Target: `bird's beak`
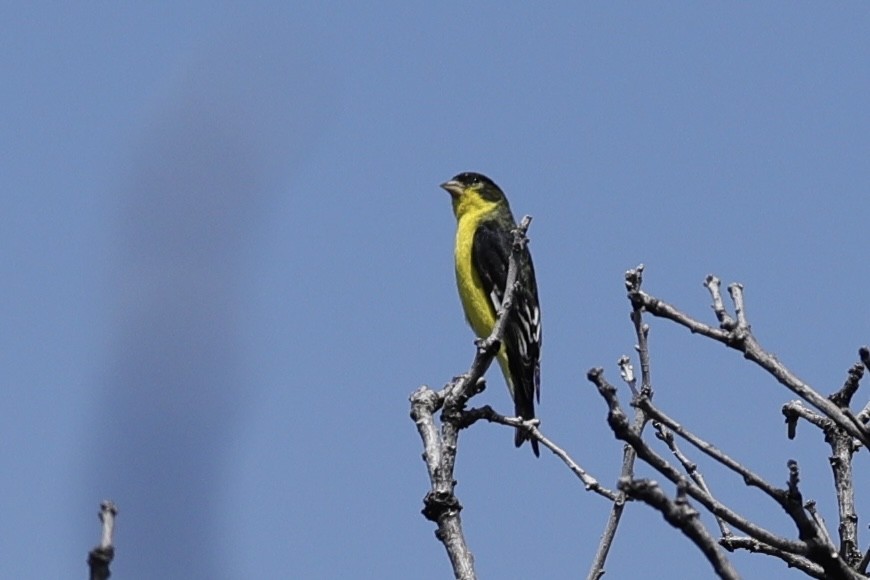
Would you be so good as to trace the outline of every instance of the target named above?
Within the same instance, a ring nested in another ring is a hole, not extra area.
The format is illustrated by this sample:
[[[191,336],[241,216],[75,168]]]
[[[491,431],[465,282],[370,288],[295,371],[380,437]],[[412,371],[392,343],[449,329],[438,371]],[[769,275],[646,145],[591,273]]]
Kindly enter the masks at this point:
[[[461,183],[455,180],[451,180],[444,183],[440,184],[440,187],[447,191],[454,198],[459,196],[463,193],[464,189]]]

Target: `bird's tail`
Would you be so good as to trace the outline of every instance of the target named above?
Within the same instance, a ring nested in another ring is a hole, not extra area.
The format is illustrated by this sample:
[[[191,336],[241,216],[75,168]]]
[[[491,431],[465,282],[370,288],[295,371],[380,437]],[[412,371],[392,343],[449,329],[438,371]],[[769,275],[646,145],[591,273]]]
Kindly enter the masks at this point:
[[[539,443],[536,439],[532,439],[525,430],[517,427],[515,434],[515,446],[519,447],[526,441],[530,441],[533,452],[536,457],[540,457]]]
[[[502,356],[500,351],[498,359],[503,372],[508,389],[514,401],[515,415],[525,420],[535,419],[535,408],[533,394],[536,390],[532,387],[524,389],[520,385],[515,385],[506,356]],[[515,434],[515,445],[518,449],[526,440],[531,441],[532,450],[536,457],[540,457],[539,442],[531,437],[524,429],[517,428]]]

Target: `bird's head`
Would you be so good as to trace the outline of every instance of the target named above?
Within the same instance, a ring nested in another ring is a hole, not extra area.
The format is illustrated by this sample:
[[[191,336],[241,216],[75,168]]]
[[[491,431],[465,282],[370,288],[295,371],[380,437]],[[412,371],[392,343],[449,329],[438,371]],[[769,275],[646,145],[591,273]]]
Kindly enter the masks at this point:
[[[450,180],[439,185],[451,195],[454,213],[458,219],[469,212],[484,211],[503,204],[507,206],[507,201],[503,192],[491,179],[479,173],[471,172],[464,172],[455,176]]]

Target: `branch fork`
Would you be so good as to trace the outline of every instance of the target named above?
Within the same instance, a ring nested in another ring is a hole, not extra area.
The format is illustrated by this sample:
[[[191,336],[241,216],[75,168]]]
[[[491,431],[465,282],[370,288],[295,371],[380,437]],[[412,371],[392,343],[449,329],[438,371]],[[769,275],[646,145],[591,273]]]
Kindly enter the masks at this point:
[[[457,579],[470,580],[476,578],[473,557],[464,537],[460,516],[462,506],[454,492],[455,485],[454,472],[459,430],[470,424],[466,418],[465,406],[470,398],[484,390],[485,384],[483,377],[498,351],[517,286],[519,255],[526,242],[526,233],[532,219],[527,215],[515,230],[504,299],[495,325],[489,337],[477,341],[477,352],[468,372],[456,378],[437,392],[423,385],[411,395],[411,416],[416,425],[424,446],[423,458],[427,466],[431,487],[424,499],[423,516],[437,524],[436,536],[444,545]],[[441,431],[436,427],[434,416],[440,409]]]

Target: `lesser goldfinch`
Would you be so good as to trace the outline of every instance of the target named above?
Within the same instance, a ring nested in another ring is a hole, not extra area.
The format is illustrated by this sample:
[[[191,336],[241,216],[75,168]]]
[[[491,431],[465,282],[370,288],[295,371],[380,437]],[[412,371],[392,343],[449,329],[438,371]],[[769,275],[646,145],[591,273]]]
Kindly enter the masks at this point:
[[[457,222],[455,245],[455,272],[460,297],[467,321],[478,338],[488,338],[495,324],[505,291],[513,239],[512,231],[516,226],[508,201],[501,189],[489,177],[473,172],[465,172],[440,185],[451,195],[453,209]],[[514,402],[516,415],[528,421],[535,417],[535,399],[540,400],[540,376],[541,320],[536,280],[531,255],[526,247],[520,256],[517,278],[519,284],[497,357],[509,391]],[[530,436],[518,428],[515,435],[515,444],[518,448]],[[534,455],[539,456],[538,440],[531,439]]]

